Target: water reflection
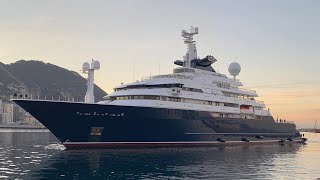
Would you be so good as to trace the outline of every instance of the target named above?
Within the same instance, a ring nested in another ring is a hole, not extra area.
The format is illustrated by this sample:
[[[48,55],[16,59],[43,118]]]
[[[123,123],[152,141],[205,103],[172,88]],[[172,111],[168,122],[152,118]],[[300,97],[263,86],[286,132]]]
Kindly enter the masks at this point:
[[[288,145],[266,145],[246,146],[199,148],[172,148],[150,149],[123,149],[101,150],[76,150],[68,151],[64,149],[50,133],[46,132],[23,133],[19,132],[9,133],[0,133],[0,178],[5,177],[27,179],[31,178],[36,179],[54,179],[58,178],[73,179],[139,179],[143,178],[152,179],[229,179],[315,179],[320,177],[320,173],[317,168],[320,164],[317,160],[320,150],[320,136],[315,134],[308,134],[310,141],[307,145],[298,144]]]
[[[97,150],[65,151],[65,153],[60,153],[52,158],[47,166],[33,174],[33,177],[43,177],[56,178],[62,175],[69,178],[118,178],[122,179],[133,178],[154,178],[165,179],[183,178],[226,179],[235,178],[246,179],[250,178],[269,179],[273,177],[275,167],[279,158],[284,159],[293,158],[295,155],[304,145],[288,145],[282,146],[278,145],[266,146],[246,146],[211,148],[188,148],[178,149],[174,148],[156,149],[133,149],[111,150]]]

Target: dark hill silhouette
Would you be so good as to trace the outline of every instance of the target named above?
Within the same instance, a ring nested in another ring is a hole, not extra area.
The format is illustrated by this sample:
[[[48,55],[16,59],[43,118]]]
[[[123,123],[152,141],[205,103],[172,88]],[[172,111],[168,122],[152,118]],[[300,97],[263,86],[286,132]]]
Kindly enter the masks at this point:
[[[81,76],[76,72],[68,70],[52,64],[39,61],[32,60],[28,61],[22,60],[7,65],[0,62],[0,98],[7,101],[10,97],[10,95],[17,94],[18,96],[22,95],[24,96],[26,95],[36,97],[40,96],[42,98],[47,97],[45,98],[51,99],[52,97],[55,99],[61,98],[61,100],[70,98],[73,99],[83,101],[86,91],[86,79]],[[95,85],[95,100],[101,100],[107,94],[101,88]]]

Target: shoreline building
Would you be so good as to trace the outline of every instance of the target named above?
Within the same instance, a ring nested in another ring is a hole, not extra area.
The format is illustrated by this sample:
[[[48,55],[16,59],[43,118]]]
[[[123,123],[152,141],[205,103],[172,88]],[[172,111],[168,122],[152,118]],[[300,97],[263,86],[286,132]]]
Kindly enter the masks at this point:
[[[43,126],[40,122],[27,112],[23,109],[13,103],[7,103],[0,100],[0,124],[6,125],[15,124],[20,124],[38,126]]]
[[[0,98],[0,124],[2,124],[3,108],[2,107],[2,100]]]
[[[14,110],[13,112],[14,107],[12,106],[15,106],[11,103],[5,103],[1,102],[1,109],[0,107],[2,114],[2,119],[1,124],[10,124],[14,123],[13,119],[14,115]]]

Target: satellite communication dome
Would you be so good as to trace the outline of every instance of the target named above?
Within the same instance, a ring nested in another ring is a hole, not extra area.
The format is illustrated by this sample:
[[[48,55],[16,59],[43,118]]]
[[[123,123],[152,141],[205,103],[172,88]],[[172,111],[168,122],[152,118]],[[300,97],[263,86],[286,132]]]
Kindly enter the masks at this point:
[[[235,62],[233,62],[229,65],[228,70],[230,74],[230,75],[234,76],[235,79],[235,76],[239,75],[240,71],[241,71],[241,67],[239,63]]]
[[[96,70],[99,70],[100,68],[100,62],[98,61],[93,61],[92,64],[92,68]]]
[[[88,71],[90,68],[90,64],[88,62],[84,62],[86,63],[83,63],[82,70],[84,71]]]

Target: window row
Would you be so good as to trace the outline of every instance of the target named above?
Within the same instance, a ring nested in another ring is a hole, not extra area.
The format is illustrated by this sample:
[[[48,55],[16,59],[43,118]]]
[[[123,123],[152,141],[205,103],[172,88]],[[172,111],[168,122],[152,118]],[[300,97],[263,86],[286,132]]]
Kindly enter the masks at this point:
[[[190,72],[194,73],[195,71],[195,70],[187,68],[183,68],[181,69],[174,69],[174,73],[179,73]]]
[[[204,93],[203,92],[201,89],[191,88],[185,87],[182,87],[182,90],[194,92]]]
[[[175,97],[156,96],[150,95],[140,95],[138,96],[124,96],[110,97],[110,100],[125,100],[138,99],[157,100],[167,101],[178,102],[182,102],[194,104],[200,104],[216,106],[222,106],[239,108],[239,106],[238,104],[226,103],[220,102],[216,102],[200,100],[183,98]]]
[[[178,83],[176,84],[162,84],[148,85],[144,84],[136,85],[132,85],[122,88],[113,89],[116,91],[122,90],[133,89],[144,89],[159,88],[182,88],[183,84],[178,84]]]
[[[160,100],[160,96],[153,96],[149,95],[146,95],[142,96],[121,96],[113,97],[109,98],[113,101],[114,100],[122,100],[137,99],[145,99],[156,100]]]

